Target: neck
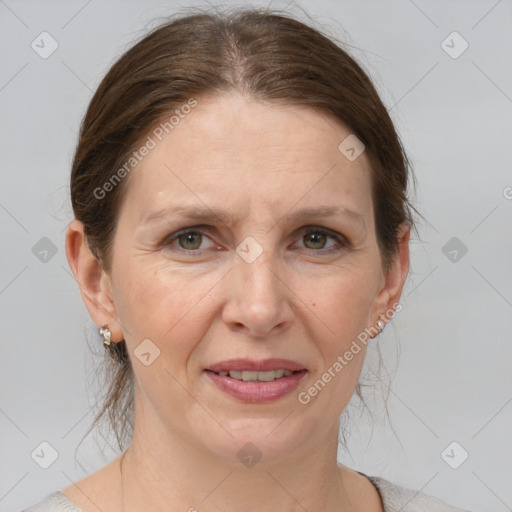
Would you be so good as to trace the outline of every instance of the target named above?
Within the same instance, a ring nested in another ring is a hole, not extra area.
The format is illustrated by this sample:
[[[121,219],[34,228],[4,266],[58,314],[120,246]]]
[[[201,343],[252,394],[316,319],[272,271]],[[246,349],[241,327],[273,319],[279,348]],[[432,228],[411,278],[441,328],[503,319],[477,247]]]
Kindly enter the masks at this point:
[[[343,477],[346,473],[343,468],[338,467],[336,459],[338,430],[335,424],[328,435],[316,443],[287,455],[285,459],[276,459],[265,463],[261,461],[249,467],[211,455],[202,447],[176,435],[150,436],[136,430],[130,447],[121,458],[121,469],[123,493],[123,512],[135,512],[145,510],[157,510],[203,512],[222,510],[226,512],[242,510],[249,512],[257,512],[280,509],[292,512],[308,510],[353,510],[352,498]]]

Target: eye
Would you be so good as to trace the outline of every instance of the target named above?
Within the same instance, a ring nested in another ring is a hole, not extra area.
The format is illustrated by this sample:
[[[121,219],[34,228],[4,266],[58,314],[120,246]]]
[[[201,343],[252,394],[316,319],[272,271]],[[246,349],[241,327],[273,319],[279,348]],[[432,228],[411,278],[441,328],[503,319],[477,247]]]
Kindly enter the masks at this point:
[[[340,234],[318,226],[305,226],[300,232],[301,236],[298,243],[302,242],[304,248],[314,253],[322,254],[346,250],[350,248],[349,242]],[[200,254],[205,250],[216,248],[216,245],[206,233],[206,229],[198,227],[183,229],[166,237],[161,243],[161,247],[165,247],[175,251],[191,254]]]
[[[340,235],[320,227],[313,227],[303,230],[301,239],[305,247],[315,252],[330,252],[346,248],[348,244],[346,240]]]
[[[189,229],[187,230],[183,230],[168,237],[162,242],[162,246],[171,246],[179,250],[183,250],[189,252],[198,252],[213,247],[213,243],[207,235],[203,231],[196,229]],[[203,243],[208,240],[211,244],[204,246]]]

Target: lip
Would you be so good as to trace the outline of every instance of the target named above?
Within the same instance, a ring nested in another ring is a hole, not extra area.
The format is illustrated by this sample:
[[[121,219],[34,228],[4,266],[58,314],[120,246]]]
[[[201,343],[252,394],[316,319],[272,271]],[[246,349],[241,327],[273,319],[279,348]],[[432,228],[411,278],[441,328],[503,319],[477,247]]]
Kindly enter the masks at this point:
[[[284,376],[269,382],[249,381],[248,382],[235,379],[228,376],[220,376],[210,370],[203,370],[206,375],[220,390],[233,397],[244,402],[253,403],[261,403],[275,401],[287,395],[296,389],[303,378],[308,373],[305,368],[288,376]]]
[[[278,369],[293,371],[299,371],[307,369],[304,366],[297,362],[290,360],[278,358],[273,358],[262,360],[244,359],[240,358],[227,360],[210,365],[206,370],[210,370],[211,372],[230,371],[230,370],[237,371],[268,371]]]
[[[244,402],[253,403],[261,403],[275,401],[287,395],[296,389],[301,381],[308,372],[304,366],[297,362],[285,359],[273,358],[258,361],[249,359],[232,359],[213,364],[203,371],[206,375],[220,390],[233,397]],[[235,379],[228,376],[221,376],[213,372],[228,371],[271,371],[269,370],[281,369],[296,372],[291,375],[282,377],[269,382],[249,381],[248,382]]]

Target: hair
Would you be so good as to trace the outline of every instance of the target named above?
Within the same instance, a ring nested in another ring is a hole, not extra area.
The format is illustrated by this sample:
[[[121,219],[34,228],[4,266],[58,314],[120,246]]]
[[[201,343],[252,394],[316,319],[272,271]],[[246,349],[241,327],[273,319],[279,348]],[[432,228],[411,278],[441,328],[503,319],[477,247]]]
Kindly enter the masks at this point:
[[[413,177],[408,160],[392,121],[368,75],[343,46],[333,38],[281,11],[251,8],[239,9],[229,12],[205,11],[176,15],[152,30],[121,56],[112,66],[93,95],[80,128],[79,138],[72,165],[70,192],[75,218],[83,223],[86,240],[91,251],[106,272],[111,271],[113,242],[119,213],[129,180],[128,175],[99,197],[97,193],[130,158],[155,126],[191,100],[223,93],[238,93],[255,100],[275,104],[308,107],[329,115],[342,123],[363,142],[372,170],[372,197],[374,208],[376,233],[383,269],[388,269],[397,253],[400,225],[405,223],[413,229],[412,207],[407,197],[408,181]],[[113,345],[112,360],[105,370],[109,383],[103,404],[88,433],[107,415],[121,451],[133,435],[133,401],[134,377],[124,340]]]

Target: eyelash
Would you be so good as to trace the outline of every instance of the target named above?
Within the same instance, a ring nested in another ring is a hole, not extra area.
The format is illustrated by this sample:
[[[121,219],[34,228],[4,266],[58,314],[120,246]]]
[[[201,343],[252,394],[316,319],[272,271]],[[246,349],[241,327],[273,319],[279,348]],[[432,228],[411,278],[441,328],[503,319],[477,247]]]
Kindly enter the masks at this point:
[[[302,239],[305,235],[313,233],[316,234],[321,234],[336,241],[336,245],[325,249],[311,249],[305,248],[306,250],[316,254],[329,254],[343,250],[350,250],[350,243],[343,236],[325,228],[318,226],[304,226],[300,231],[300,235],[299,239]],[[204,226],[194,226],[187,228],[185,228],[164,238],[160,244],[160,247],[167,247],[172,246],[173,242],[177,240],[180,236],[190,234],[199,234],[203,236],[207,236],[211,241],[209,234],[210,230]],[[209,249],[199,250],[200,249],[193,250],[185,249],[180,247],[176,247],[173,249],[185,254],[198,255]]]

